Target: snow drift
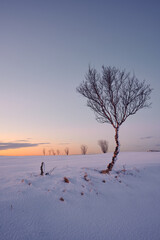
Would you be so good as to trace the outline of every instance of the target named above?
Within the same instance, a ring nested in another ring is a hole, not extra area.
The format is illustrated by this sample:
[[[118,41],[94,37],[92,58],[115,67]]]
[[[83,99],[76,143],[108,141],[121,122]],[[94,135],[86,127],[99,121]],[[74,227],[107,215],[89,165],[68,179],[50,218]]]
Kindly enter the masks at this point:
[[[121,153],[114,169],[109,175],[103,175],[98,172],[105,168],[110,161],[112,154],[87,155],[83,156],[51,156],[17,157],[0,157],[0,239],[3,240],[63,240],[99,240],[136,240],[159,240],[160,238],[160,170],[160,153]],[[40,176],[40,166],[42,161],[45,162],[45,170],[49,175]]]

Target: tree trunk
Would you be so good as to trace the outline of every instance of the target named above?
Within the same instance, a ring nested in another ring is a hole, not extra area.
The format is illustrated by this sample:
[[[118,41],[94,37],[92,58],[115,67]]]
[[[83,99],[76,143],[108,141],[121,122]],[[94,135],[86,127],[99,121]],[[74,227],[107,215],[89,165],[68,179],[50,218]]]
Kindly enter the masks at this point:
[[[112,159],[111,163],[109,163],[106,170],[102,170],[101,173],[105,174],[110,172],[111,170],[112,172],[112,169],[117,159],[117,157],[119,153],[120,149],[119,136],[119,127],[118,125],[115,129],[115,137],[116,145],[114,153]]]

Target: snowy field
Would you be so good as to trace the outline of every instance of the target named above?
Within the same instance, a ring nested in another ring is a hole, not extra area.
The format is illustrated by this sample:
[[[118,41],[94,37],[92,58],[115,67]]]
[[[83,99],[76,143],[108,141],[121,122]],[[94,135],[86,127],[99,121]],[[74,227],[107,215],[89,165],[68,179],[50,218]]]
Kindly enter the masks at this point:
[[[0,239],[3,240],[160,240],[160,153],[155,153],[148,152],[144,153],[120,153],[119,158],[113,172],[109,175],[102,175],[98,171],[104,169],[111,159],[112,153],[105,154],[80,156],[51,156],[17,157],[0,157]],[[45,163],[46,172],[51,174],[40,177],[40,165],[43,160]],[[64,182],[64,176],[68,179],[69,183]]]

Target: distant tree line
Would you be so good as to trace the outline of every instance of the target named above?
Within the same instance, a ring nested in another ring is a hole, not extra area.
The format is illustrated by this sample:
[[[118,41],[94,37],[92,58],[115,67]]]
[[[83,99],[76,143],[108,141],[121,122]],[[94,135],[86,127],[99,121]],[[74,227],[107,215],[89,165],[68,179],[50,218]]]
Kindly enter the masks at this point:
[[[107,153],[108,151],[108,142],[105,140],[99,140],[98,142],[98,146],[99,145],[102,152],[103,153]],[[80,148],[81,152],[82,155],[86,155],[88,150],[88,146],[83,144],[82,144]],[[57,155],[60,155],[60,150],[58,149],[57,148],[56,153],[53,148],[49,149],[48,151],[48,155],[56,155],[57,152]],[[64,150],[65,155],[69,155],[70,150],[67,146]],[[44,156],[47,155],[47,153],[45,148],[43,148],[43,154]]]

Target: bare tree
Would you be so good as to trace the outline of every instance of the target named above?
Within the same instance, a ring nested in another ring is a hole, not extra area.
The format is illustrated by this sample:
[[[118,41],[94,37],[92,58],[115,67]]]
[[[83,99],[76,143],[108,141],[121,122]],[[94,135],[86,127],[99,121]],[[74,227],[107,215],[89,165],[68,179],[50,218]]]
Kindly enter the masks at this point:
[[[43,154],[45,157],[46,152],[45,148],[43,148]]]
[[[64,150],[66,155],[69,155],[69,148],[65,148],[65,150]]]
[[[55,152],[53,148],[51,150],[52,155],[55,155]]]
[[[49,155],[51,155],[51,151],[53,150],[49,149],[48,152]]]
[[[123,122],[131,115],[133,115],[139,110],[150,106],[149,99],[150,101],[150,95],[152,90],[149,85],[146,84],[145,81],[140,82],[135,75],[131,76],[131,74],[120,70],[114,67],[106,67],[102,66],[102,75],[97,73],[96,69],[89,67],[88,73],[86,75],[85,82],[84,80],[76,90],[87,99],[87,106],[93,110],[96,116],[97,121],[103,123],[110,123],[114,127],[115,131],[115,135],[116,147],[112,159],[111,163],[109,163],[106,170],[101,171],[101,173],[109,173],[112,169],[116,161],[120,150],[119,135],[119,129]]]
[[[100,145],[101,150],[103,153],[107,153],[108,151],[108,142],[105,140],[99,140],[98,143],[99,147]]]
[[[57,149],[57,155],[61,154],[60,153],[59,149]]]
[[[88,148],[86,145],[81,145],[81,153],[84,155],[86,155]]]

